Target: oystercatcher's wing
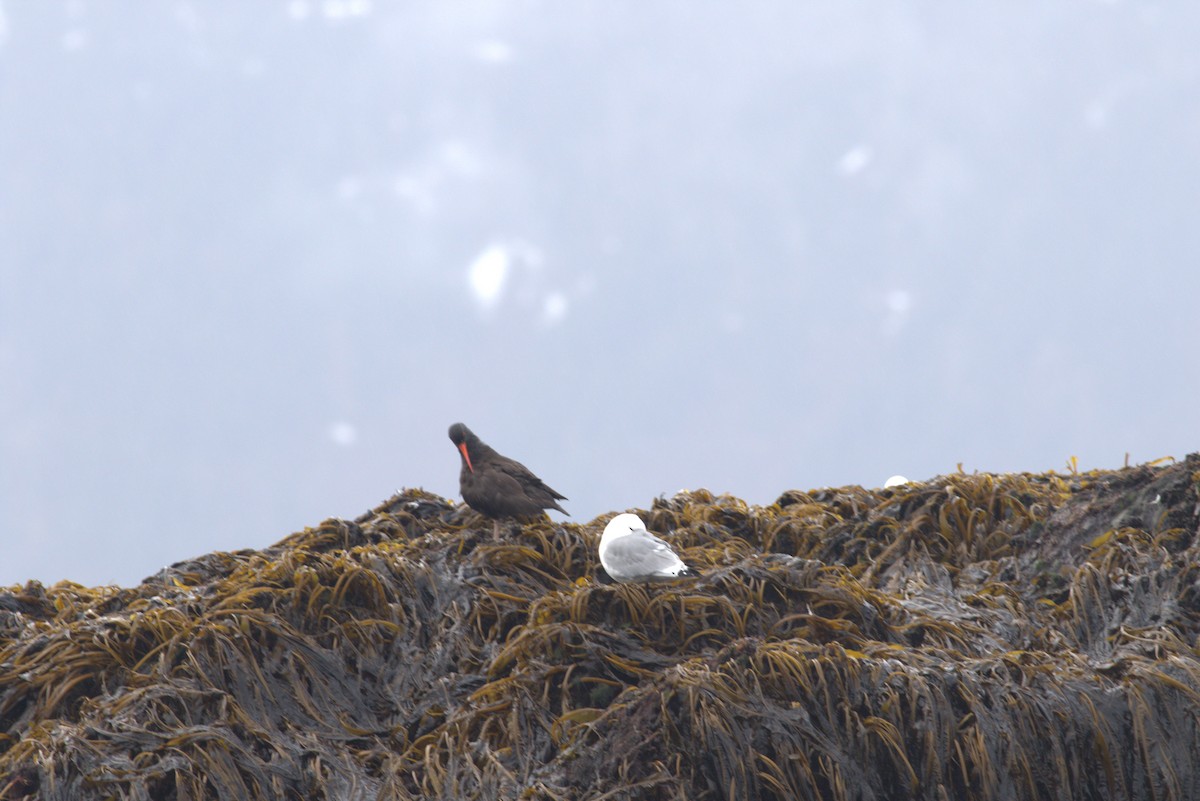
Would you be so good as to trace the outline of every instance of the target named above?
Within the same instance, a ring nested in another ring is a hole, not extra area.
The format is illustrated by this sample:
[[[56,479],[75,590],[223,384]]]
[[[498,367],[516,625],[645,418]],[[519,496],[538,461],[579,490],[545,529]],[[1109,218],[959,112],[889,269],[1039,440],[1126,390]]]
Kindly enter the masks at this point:
[[[494,463],[498,470],[516,480],[530,497],[543,502],[542,506],[555,508],[565,512],[555,501],[560,500],[567,500],[566,496],[551,488],[530,470],[522,464],[506,457],[501,457]]]

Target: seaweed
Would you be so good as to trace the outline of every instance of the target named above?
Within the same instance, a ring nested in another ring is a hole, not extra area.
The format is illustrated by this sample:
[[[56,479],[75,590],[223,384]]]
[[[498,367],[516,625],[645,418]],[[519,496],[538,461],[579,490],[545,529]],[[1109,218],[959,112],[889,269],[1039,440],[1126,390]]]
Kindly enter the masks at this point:
[[[766,507],[700,489],[658,499],[637,512],[702,573],[698,579],[648,586],[609,583],[594,549],[608,515],[584,525],[532,521],[492,539],[491,523],[463,507],[421,490],[405,490],[352,521],[327,520],[261,551],[218,552],[174,565],[130,588],[28,584],[0,589],[0,799],[493,799],[1040,799],[1187,799],[1200,795],[1198,710],[1200,706],[1200,455],[1180,462],[1065,474],[953,474],[882,490],[848,487],[786,492]]]

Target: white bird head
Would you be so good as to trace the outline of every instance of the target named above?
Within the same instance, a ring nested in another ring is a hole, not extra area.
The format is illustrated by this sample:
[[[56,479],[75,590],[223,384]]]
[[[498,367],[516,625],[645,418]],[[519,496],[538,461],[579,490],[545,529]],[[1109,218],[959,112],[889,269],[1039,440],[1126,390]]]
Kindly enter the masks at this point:
[[[646,531],[645,523],[635,514],[629,513],[622,513],[613,518],[606,526],[601,539],[601,548],[607,543],[636,531]]]

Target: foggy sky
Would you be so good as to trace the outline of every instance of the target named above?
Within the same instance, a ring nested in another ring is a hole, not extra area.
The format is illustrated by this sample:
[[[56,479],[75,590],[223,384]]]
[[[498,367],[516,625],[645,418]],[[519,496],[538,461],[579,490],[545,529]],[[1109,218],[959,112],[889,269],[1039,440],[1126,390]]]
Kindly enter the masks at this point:
[[[386,3],[355,0],[149,4],[0,0],[0,516],[4,523],[0,579],[133,584],[168,563],[214,550],[264,546],[328,516],[353,517],[407,485],[457,498],[458,460],[445,429],[459,419],[563,493],[576,523],[698,486],[766,505],[786,490],[970,471],[1111,467],[1195,451],[1200,420],[1200,268],[1200,6],[1122,2],[964,4],[762,2],[745,9],[705,2]]]

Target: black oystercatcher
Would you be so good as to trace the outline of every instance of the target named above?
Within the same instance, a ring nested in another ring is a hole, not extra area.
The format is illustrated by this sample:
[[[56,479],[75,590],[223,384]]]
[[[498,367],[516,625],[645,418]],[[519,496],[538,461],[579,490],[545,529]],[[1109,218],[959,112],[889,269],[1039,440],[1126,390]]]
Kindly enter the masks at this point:
[[[556,502],[567,498],[548,486],[521,463],[501,455],[482,441],[462,423],[455,423],[449,429],[449,437],[459,450],[462,463],[460,473],[460,491],[464,500],[472,509],[494,520],[494,535],[499,537],[499,518],[522,518],[540,515],[546,509],[554,509],[569,514]]]

